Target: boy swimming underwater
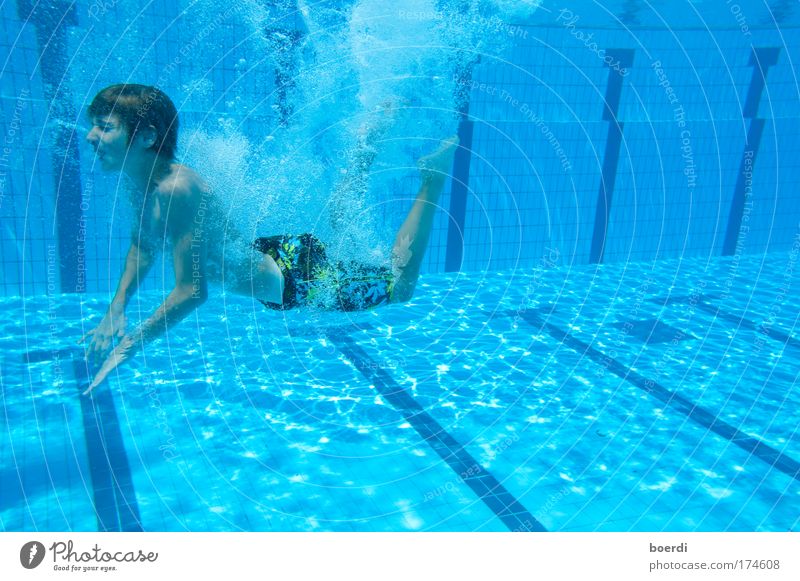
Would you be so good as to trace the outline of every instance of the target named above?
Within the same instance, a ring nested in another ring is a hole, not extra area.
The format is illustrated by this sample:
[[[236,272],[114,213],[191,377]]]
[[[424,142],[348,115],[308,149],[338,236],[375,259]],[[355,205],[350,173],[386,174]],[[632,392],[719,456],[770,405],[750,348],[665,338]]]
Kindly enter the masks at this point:
[[[175,161],[178,126],[178,112],[169,97],[156,87],[134,84],[118,84],[105,88],[96,95],[88,110],[92,126],[86,138],[105,171],[124,171],[132,183],[131,205],[139,221],[134,226],[124,268],[111,304],[98,326],[84,335],[79,342],[90,338],[86,356],[99,359],[109,350],[115,337],[120,339],[101,366],[84,395],[89,393],[142,347],[182,320],[208,299],[207,280],[225,282],[228,291],[256,298],[271,309],[288,309],[312,303],[322,284],[333,280],[336,310],[356,310],[409,300],[413,296],[437,206],[459,140],[455,136],[443,142],[437,151],[419,160],[421,184],[416,198],[396,236],[389,265],[377,268],[368,265],[333,263],[326,258],[324,244],[311,234],[275,236],[249,241],[226,224],[219,200],[195,171]],[[176,284],[163,303],[136,329],[128,333],[125,308],[155,261],[156,253],[170,243]]]

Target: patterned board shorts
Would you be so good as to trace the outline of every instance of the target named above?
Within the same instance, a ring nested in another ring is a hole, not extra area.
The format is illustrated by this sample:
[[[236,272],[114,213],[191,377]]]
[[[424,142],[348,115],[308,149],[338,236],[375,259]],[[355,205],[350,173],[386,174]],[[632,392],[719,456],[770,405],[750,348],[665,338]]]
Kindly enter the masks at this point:
[[[390,302],[395,279],[390,268],[343,262],[332,263],[327,258],[324,244],[311,234],[283,235],[258,238],[252,245],[259,251],[272,257],[282,271],[284,278],[283,305],[260,301],[270,309],[282,310],[309,305],[321,308],[345,311],[367,310]]]

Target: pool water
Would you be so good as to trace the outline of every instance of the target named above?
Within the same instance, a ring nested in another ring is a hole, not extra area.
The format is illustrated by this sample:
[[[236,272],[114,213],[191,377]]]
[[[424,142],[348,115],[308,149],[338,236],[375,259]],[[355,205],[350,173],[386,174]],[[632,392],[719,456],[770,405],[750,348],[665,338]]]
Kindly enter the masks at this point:
[[[2,406],[0,417],[0,526],[3,530],[290,531],[796,531],[800,525],[800,435],[798,429],[800,343],[796,328],[800,302],[790,283],[798,245],[790,253],[571,267],[547,264],[524,270],[423,276],[413,301],[364,313],[272,312],[251,301],[215,291],[201,310],[149,347],[88,398],[79,395],[89,380],[76,339],[103,314],[108,297],[64,295],[0,299]],[[161,300],[159,292],[144,292],[128,306],[134,324],[139,308],[146,317]]]

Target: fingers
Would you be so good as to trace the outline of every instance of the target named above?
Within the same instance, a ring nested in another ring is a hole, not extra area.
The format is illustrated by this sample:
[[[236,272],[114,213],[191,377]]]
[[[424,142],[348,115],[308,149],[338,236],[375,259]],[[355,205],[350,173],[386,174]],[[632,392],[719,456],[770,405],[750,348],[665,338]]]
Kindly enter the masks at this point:
[[[97,373],[93,379],[89,386],[83,393],[83,395],[88,395],[99,385],[100,385],[107,375],[108,373],[107,366],[103,365]]]
[[[102,334],[104,335],[95,336],[89,348],[93,356],[100,356],[104,354],[109,348],[111,344],[111,340],[109,336]]]
[[[87,390],[82,393],[88,395],[105,380],[107,376],[129,358],[130,345],[120,344],[115,350],[110,353],[91,383]]]
[[[77,340],[76,344],[81,344],[85,341],[87,337],[94,334],[95,330],[95,329],[89,331],[85,334],[79,339]]]
[[[109,364],[109,360],[106,361],[99,371],[97,373],[89,386],[83,393],[83,395],[88,395],[98,386],[104,381],[107,376],[117,365],[116,363]]]
[[[95,351],[99,353],[105,352],[109,347],[111,343],[110,339],[106,336],[102,336],[99,341],[95,342]]]
[[[90,330],[78,340],[76,344],[81,344],[85,343],[86,339],[91,336],[91,340],[86,347],[86,358],[95,357],[102,354],[109,348],[110,340],[106,335],[99,333],[97,329]]]
[[[94,336],[92,340],[86,347],[86,359],[94,358],[98,351],[98,338]]]
[[[83,393],[82,395],[89,395],[105,378],[108,372],[103,372],[101,371],[94,379],[89,386]]]
[[[87,389],[83,393],[83,395],[88,395],[107,378],[108,375],[131,357],[137,350],[133,340],[129,337],[125,337],[107,357]],[[93,344],[96,348],[88,354],[97,357],[111,342],[111,337],[104,335],[99,341],[96,336]]]

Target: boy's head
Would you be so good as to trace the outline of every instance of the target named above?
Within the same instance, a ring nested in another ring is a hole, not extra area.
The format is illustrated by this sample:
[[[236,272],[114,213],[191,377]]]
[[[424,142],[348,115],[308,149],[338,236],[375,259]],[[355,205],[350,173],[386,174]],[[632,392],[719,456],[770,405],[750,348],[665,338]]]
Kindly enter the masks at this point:
[[[94,98],[88,109],[88,114],[92,120],[115,116],[127,131],[129,145],[137,134],[145,131],[148,135],[148,142],[152,142],[150,148],[157,154],[170,160],[174,159],[177,144],[178,122],[177,110],[168,96],[158,88],[139,84],[116,84],[101,90]]]

